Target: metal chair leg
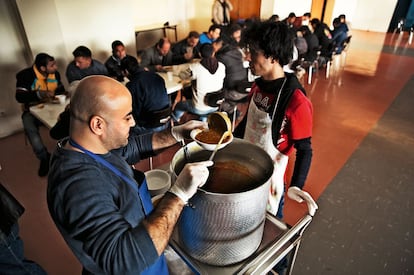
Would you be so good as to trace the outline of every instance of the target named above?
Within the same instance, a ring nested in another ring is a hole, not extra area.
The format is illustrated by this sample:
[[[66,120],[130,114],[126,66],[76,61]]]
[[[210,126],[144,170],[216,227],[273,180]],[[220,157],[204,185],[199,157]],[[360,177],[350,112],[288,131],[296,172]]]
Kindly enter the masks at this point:
[[[329,60],[328,59],[326,66],[326,72],[325,76],[327,80],[328,79],[330,74],[330,72],[331,62],[333,61]]]
[[[308,84],[310,85],[312,81],[312,75],[313,71],[311,63],[309,66],[308,77]]]
[[[153,168],[153,157],[149,157],[149,169],[152,170]]]

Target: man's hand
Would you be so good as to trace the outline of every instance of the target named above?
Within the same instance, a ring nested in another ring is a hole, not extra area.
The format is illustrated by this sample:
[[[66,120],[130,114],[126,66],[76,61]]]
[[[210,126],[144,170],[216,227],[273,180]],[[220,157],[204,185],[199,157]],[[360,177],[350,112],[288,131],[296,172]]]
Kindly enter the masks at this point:
[[[39,97],[41,98],[39,99],[50,99],[54,97],[54,93],[49,91],[43,90],[38,90],[37,92]]]
[[[170,188],[169,192],[174,194],[186,203],[187,203],[190,198],[197,192],[197,188],[203,186],[207,180],[209,175],[208,167],[213,165],[213,161],[202,161],[204,162],[190,163],[186,164],[177,179],[173,186]]]
[[[194,129],[203,129],[208,127],[207,123],[205,122],[195,120],[191,120],[181,125],[172,127],[171,129],[171,133],[173,137],[178,141],[176,142],[180,142],[184,139],[189,139],[190,137],[190,132]]]
[[[156,65],[154,66],[156,71],[159,72],[165,71],[164,70],[162,65]]]
[[[189,60],[193,58],[193,53],[191,52],[186,52],[184,55],[185,60]]]

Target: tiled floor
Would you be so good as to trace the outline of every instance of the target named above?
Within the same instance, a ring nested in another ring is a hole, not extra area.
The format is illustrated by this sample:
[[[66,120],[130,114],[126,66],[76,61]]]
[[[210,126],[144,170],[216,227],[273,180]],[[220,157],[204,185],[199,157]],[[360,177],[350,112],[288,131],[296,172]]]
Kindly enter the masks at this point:
[[[397,183],[413,180],[412,174],[413,154],[398,160],[402,168],[397,170],[384,170],[385,165],[378,161],[386,154],[367,154],[366,143],[372,135],[382,135],[386,142],[393,138],[407,146],[407,154],[412,153],[413,144],[412,135],[404,135],[403,129],[413,129],[413,116],[401,116],[385,125],[380,119],[403,89],[414,73],[414,45],[407,45],[407,33],[400,40],[398,35],[353,31],[353,37],[346,58],[346,66],[340,68],[326,80],[324,71],[317,72],[311,84],[303,83],[314,106],[314,129],[313,140],[314,156],[311,170],[305,189],[310,192],[320,205],[320,209],[305,236],[293,274],[382,274],[376,269],[362,268],[366,254],[382,254],[377,259],[400,259],[404,273],[397,269],[383,269],[384,274],[412,274],[413,270],[412,232],[413,224],[410,219],[404,220],[399,224],[389,223],[383,226],[394,226],[387,231],[395,232],[406,231],[405,244],[384,240],[377,243],[364,243],[364,236],[370,235],[373,229],[366,226],[355,227],[358,223],[351,224],[353,218],[361,224],[369,217],[373,217],[377,220],[393,219],[383,209],[369,203],[373,200],[388,200],[389,198],[378,196],[374,198],[366,187],[366,179],[373,179],[406,188],[404,194],[412,194],[412,187]],[[45,199],[46,179],[36,177],[38,163],[29,146],[25,145],[24,136],[20,133],[0,140],[0,163],[3,169],[0,173],[0,181],[25,205],[26,211],[20,221],[21,231],[27,257],[39,263],[51,274],[80,274],[81,267],[64,242],[50,218]],[[285,210],[286,222],[292,224],[305,214],[305,206],[287,200]],[[155,167],[165,164],[179,147],[175,146],[152,160]],[[333,204],[345,196],[355,196],[354,208],[351,201],[346,217],[341,209],[334,209],[345,205]],[[378,169],[367,169],[362,177],[360,170],[353,170],[355,157],[374,168],[378,165]],[[412,201],[404,200],[402,204],[397,204],[393,207],[405,213],[412,209]],[[147,170],[150,162],[144,161],[136,166],[143,170]],[[44,130],[44,136],[49,147],[53,149],[53,142]],[[344,224],[343,230],[333,232],[328,230]],[[413,102],[412,92],[402,103]],[[386,126],[401,126],[398,132],[393,131]],[[375,146],[392,146],[388,142],[371,145]],[[395,249],[395,246],[401,247],[401,257]],[[363,234],[355,240],[355,235],[362,230]],[[342,238],[334,239],[339,232],[343,234]],[[350,189],[351,183],[356,184],[356,189]],[[377,248],[373,253],[369,248],[373,246]],[[352,215],[366,212],[365,216]],[[387,267],[396,266],[395,261]],[[350,216],[352,220],[342,220]],[[365,181],[357,182],[360,177]],[[381,261],[381,265],[388,265]]]

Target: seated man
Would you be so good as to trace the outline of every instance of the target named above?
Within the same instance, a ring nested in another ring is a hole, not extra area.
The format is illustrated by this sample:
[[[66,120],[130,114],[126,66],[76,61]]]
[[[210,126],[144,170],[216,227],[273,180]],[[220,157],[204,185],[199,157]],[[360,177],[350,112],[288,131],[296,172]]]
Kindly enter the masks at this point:
[[[325,60],[330,59],[334,50],[332,39],[332,36],[329,27],[318,19],[314,17],[311,21],[311,27],[312,27],[314,31],[313,32],[318,39],[318,41],[320,46],[321,58],[322,56]]]
[[[94,75],[108,75],[108,72],[105,66],[100,62],[98,60],[92,59],[92,53],[90,49],[84,46],[78,46],[73,52],[74,60],[68,64],[66,71],[66,76],[69,83],[71,83],[74,81],[80,80],[87,76]]]
[[[290,12],[288,16],[284,19],[281,21],[284,23],[289,27],[287,28],[294,29],[296,28],[295,24],[296,18],[296,14],[294,12]]]
[[[304,61],[308,61],[312,62],[316,60],[318,55],[318,52],[320,49],[319,41],[316,35],[312,32],[311,31],[308,26],[302,26],[297,30],[301,32],[303,37],[306,41],[307,47],[308,48],[306,53],[302,56],[304,59]]]
[[[210,26],[207,32],[204,32],[200,35],[199,40],[198,47],[200,48],[202,44],[208,43],[210,44],[220,37],[221,32],[221,28],[220,25],[214,24]]]
[[[204,121],[206,120],[206,116],[210,113],[218,110],[217,103],[215,102],[208,102],[209,95],[217,94],[221,94],[223,89],[223,84],[225,76],[225,65],[217,60],[214,56],[214,52],[212,44],[207,43],[201,46],[201,56],[202,58],[200,62],[190,64],[189,72],[191,72],[193,96],[191,100],[181,101],[175,106],[174,113],[174,118],[178,123],[185,112],[186,111],[201,116],[200,119]]]
[[[121,82],[125,81],[124,80],[124,76],[120,64],[121,66],[121,60],[126,57],[133,57],[131,56],[126,54],[125,46],[124,45],[121,41],[117,40],[114,40],[111,45],[112,49],[112,55],[106,60],[105,65],[108,71],[108,76],[112,77]]]
[[[159,132],[139,136],[129,135],[129,129],[136,124],[132,115],[132,100],[131,95],[124,85],[111,78],[103,76],[91,76],[82,80],[71,100],[70,137],[59,142],[52,158],[47,190],[47,201],[50,214],[66,242],[83,266],[83,274],[169,274],[164,253],[181,212],[188,201],[206,181],[209,175],[208,167],[214,163],[209,161],[186,164],[173,185],[153,209],[144,174],[130,167],[141,159],[152,155],[157,151],[173,145],[189,136],[190,131],[196,128],[205,127],[205,123],[194,121]]]
[[[241,92],[245,92],[246,87],[252,86],[247,82],[247,66],[244,66],[245,62],[243,54],[239,46],[239,44],[241,37],[241,26],[236,24],[229,26],[229,31],[224,37],[224,43],[222,47],[215,54],[218,60],[224,64],[226,69],[226,76],[224,80],[224,87],[228,90],[236,90]]]
[[[346,20],[346,16],[345,14],[341,14],[337,17],[339,18],[341,23],[345,25],[346,33],[347,37],[353,36],[352,35],[351,30],[351,26],[349,22]]]
[[[164,130],[169,126],[171,113],[170,100],[166,90],[164,79],[156,73],[146,71],[139,67],[137,59],[128,55],[122,59],[120,67],[122,74],[126,76],[130,81],[126,85],[132,94],[133,102],[133,115],[136,122],[135,126],[131,128],[131,133],[137,134],[141,134]],[[57,123],[50,130],[50,136],[54,139],[59,140],[65,137],[69,136],[70,118],[70,103],[59,116]]]
[[[57,121],[55,125],[51,128],[49,132],[50,136],[54,139],[59,140],[65,137],[69,136],[70,118],[70,104],[68,104],[65,108],[65,110],[61,113],[60,113]]]
[[[170,100],[166,89],[164,80],[161,76],[154,72],[146,71],[138,65],[137,59],[133,57],[126,57],[121,62],[121,67],[126,77],[130,80],[126,85],[132,96],[132,112],[136,125],[130,129],[133,134],[141,134],[159,131],[166,129],[170,124],[170,117],[171,113]]]
[[[306,12],[302,15],[301,22],[301,26],[309,26],[311,18],[311,14],[310,12]]]
[[[332,36],[332,40],[335,48],[335,53],[339,54],[343,51],[344,43],[347,38],[347,32],[348,30],[345,23],[341,23],[339,16],[333,20],[333,29],[331,32]]]
[[[38,175],[42,177],[47,175],[49,168],[49,161],[50,155],[46,147],[43,142],[39,132],[39,126],[44,124],[31,114],[29,110],[30,106],[38,104],[54,97],[55,94],[63,94],[65,90],[61,81],[60,75],[57,69],[57,65],[55,59],[51,56],[45,53],[39,53],[35,59],[34,65],[17,73],[16,78],[16,100],[23,105],[22,107],[23,111],[22,118],[24,131],[29,141],[36,156],[40,161],[40,166],[38,170]]]
[[[181,64],[189,62],[194,58],[199,58],[200,54],[198,48],[196,47],[199,41],[199,33],[195,31],[191,31],[188,36],[188,37],[178,42],[172,47],[173,59],[173,63],[176,64]]]
[[[140,66],[144,68],[145,70],[150,71],[156,72],[163,71],[163,66],[169,66],[173,64],[173,54],[171,51],[171,44],[168,38],[161,38],[155,45],[151,47],[144,50],[141,56],[141,61]]]
[[[225,102],[220,105],[222,111],[226,112],[230,115],[232,115],[238,102],[247,99],[248,94],[246,89],[251,87],[252,83],[248,81],[248,63],[245,58],[239,45],[241,34],[241,27],[236,24],[229,26],[225,41],[228,41],[222,44],[224,45],[215,53],[217,59],[225,65],[226,71],[226,75],[224,80],[225,96]],[[241,114],[238,111],[236,115]]]

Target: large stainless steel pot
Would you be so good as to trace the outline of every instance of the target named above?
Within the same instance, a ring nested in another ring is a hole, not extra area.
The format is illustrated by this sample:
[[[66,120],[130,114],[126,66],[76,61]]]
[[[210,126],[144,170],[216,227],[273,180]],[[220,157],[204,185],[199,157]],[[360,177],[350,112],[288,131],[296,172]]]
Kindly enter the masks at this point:
[[[218,193],[206,191],[201,189],[190,199],[189,206],[185,207],[176,228],[179,237],[178,242],[183,250],[197,260],[211,265],[224,266],[239,262],[250,256],[259,247],[263,234],[264,225],[269,187],[269,179],[273,172],[273,163],[268,154],[259,147],[240,139],[234,139],[234,141],[226,147],[218,151],[214,159],[215,164],[230,162],[243,166],[257,183],[249,185],[248,181],[239,181],[246,186],[235,186],[235,192]],[[187,145],[189,154],[189,162],[193,162],[208,159],[211,153],[201,148],[194,142]],[[184,150],[180,149],[175,155],[171,163],[171,170],[173,174],[173,180],[179,173],[185,164]],[[233,179],[223,179],[219,184],[225,185]],[[239,175],[226,175],[233,178]]]

